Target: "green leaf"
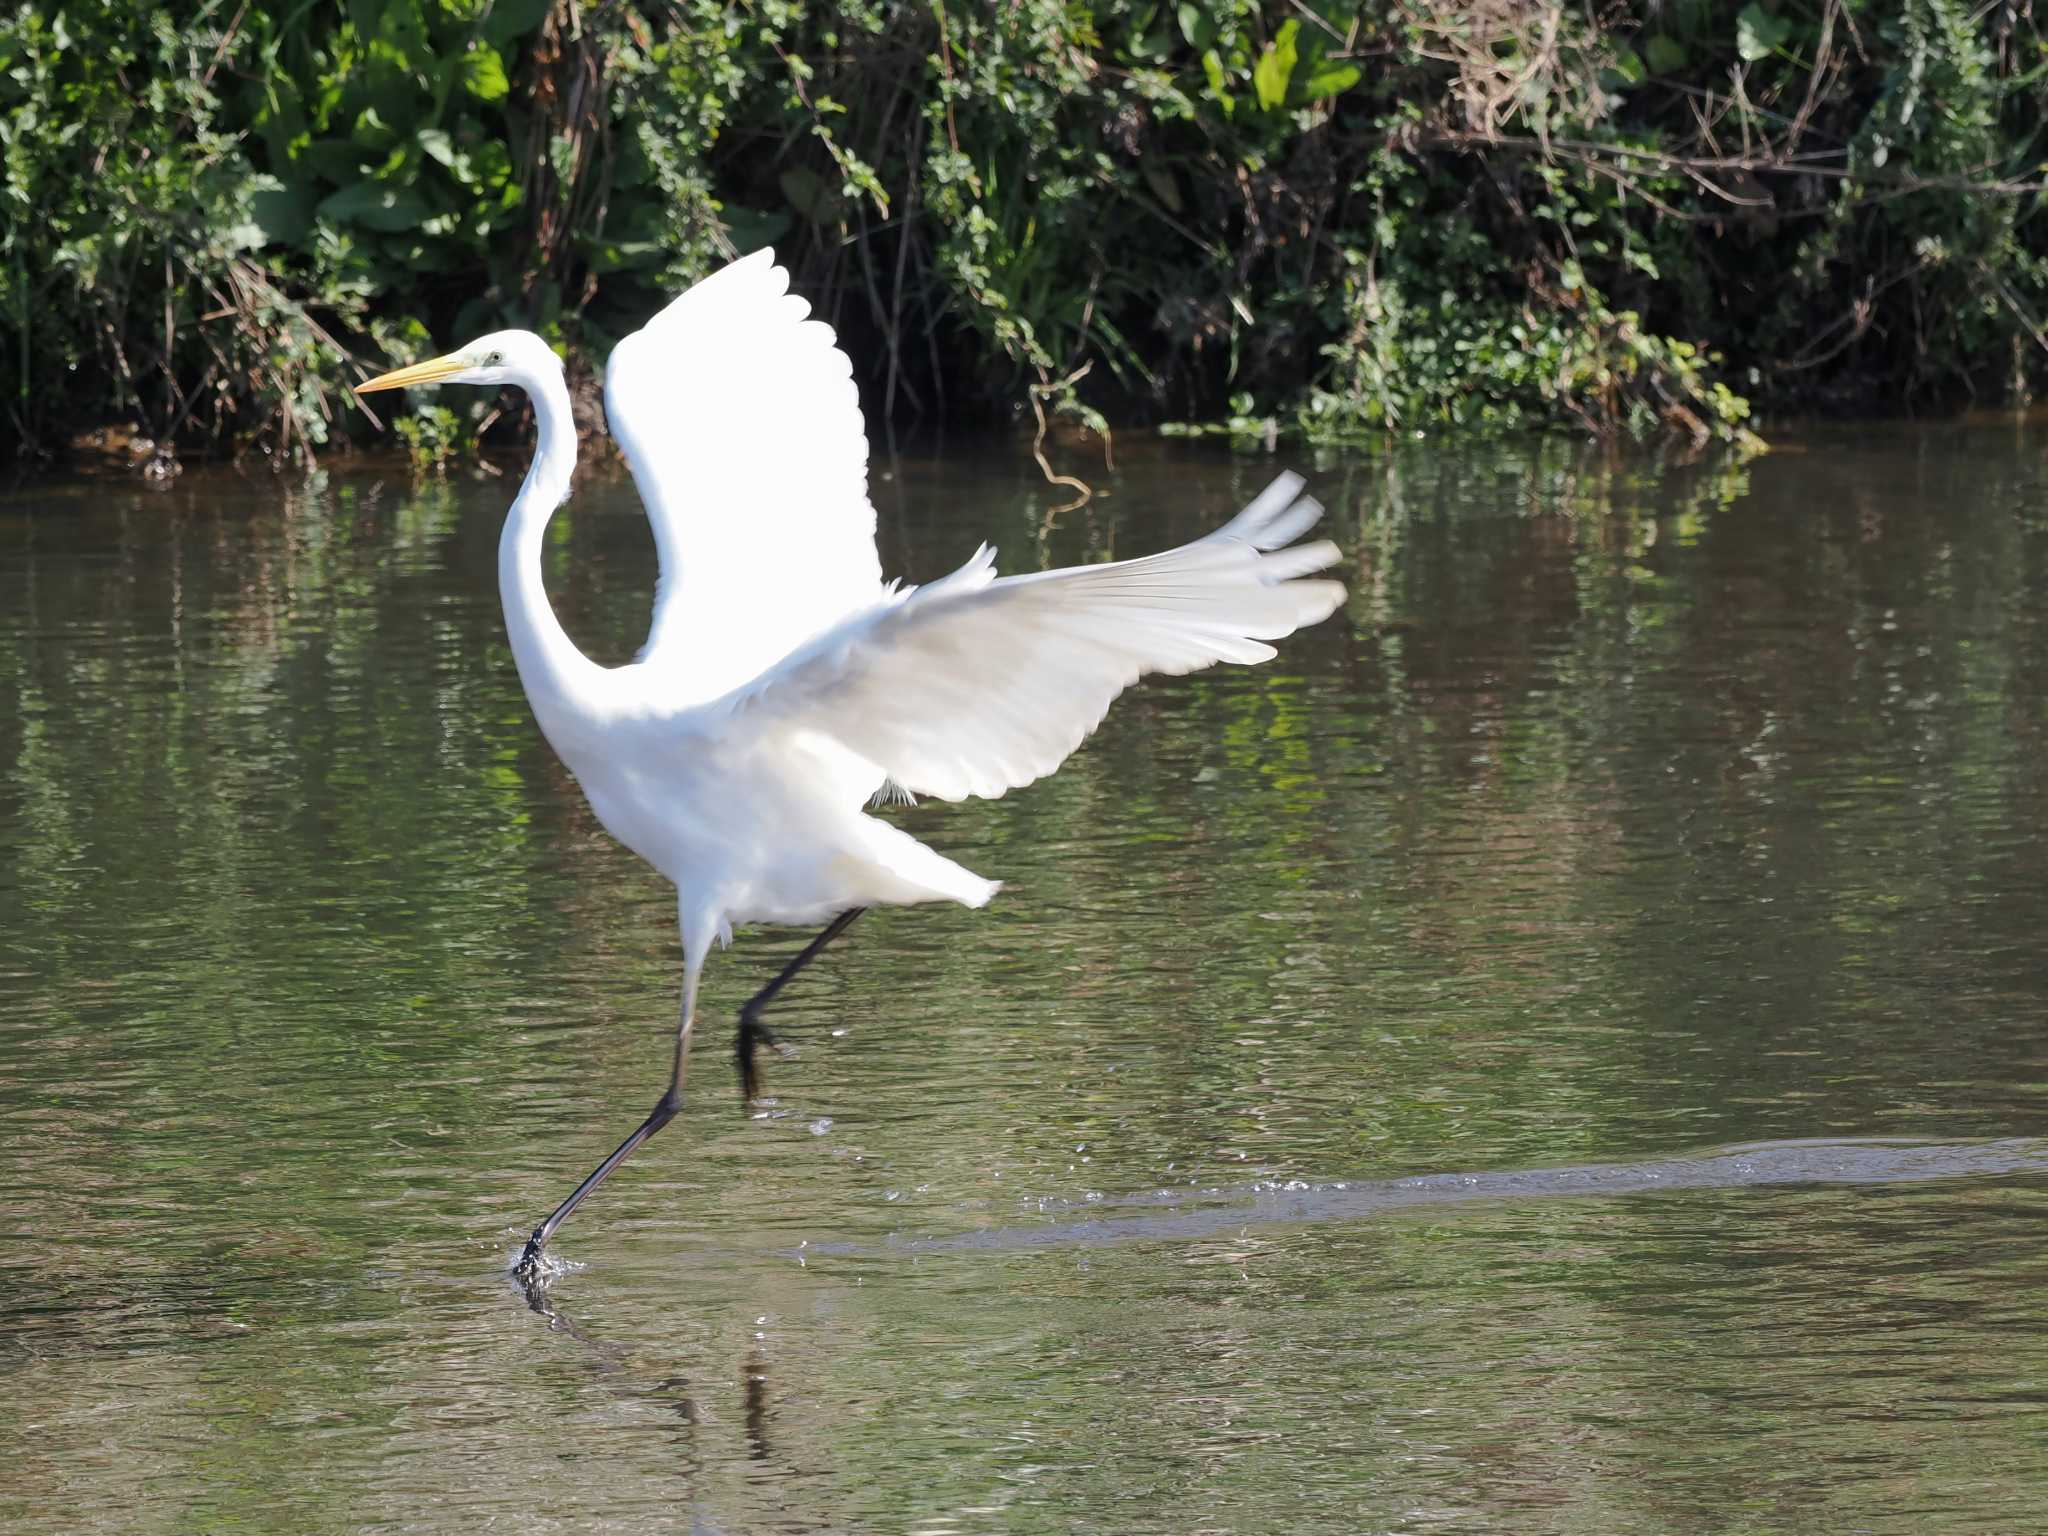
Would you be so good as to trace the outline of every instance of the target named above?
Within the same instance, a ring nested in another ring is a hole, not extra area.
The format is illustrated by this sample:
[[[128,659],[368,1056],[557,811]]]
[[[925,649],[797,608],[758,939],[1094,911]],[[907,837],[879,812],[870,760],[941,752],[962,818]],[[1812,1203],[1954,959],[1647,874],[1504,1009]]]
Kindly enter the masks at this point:
[[[510,155],[501,139],[487,136],[470,149],[465,157],[468,163],[472,186],[509,193],[508,201],[516,200],[519,190]]]
[[[1279,28],[1274,41],[1262,54],[1253,71],[1253,82],[1261,108],[1268,111],[1278,109],[1286,101],[1288,85],[1297,62],[1298,21],[1290,19]]]
[[[1133,58],[1162,63],[1172,57],[1175,49],[1172,23],[1160,17],[1154,26],[1156,7],[1147,9],[1142,18],[1135,22],[1129,48]]]
[[[1322,60],[1317,63],[1314,68],[1298,86],[1299,98],[1305,102],[1318,101],[1338,95],[1354,86],[1362,77],[1360,66],[1349,62]]]
[[[1640,83],[1647,76],[1643,58],[1626,45],[1620,45],[1616,50],[1607,72],[1623,86],[1632,86]]]
[[[336,192],[321,202],[318,210],[321,217],[342,223],[354,223],[381,232],[396,232],[414,229],[433,212],[424,197],[411,188],[370,181],[362,181]]]
[[[1177,21],[1183,36],[1191,46],[1197,49],[1208,49],[1215,40],[1216,28],[1205,7],[1191,3],[1181,3],[1176,6]]]
[[[1784,43],[1793,30],[1791,22],[1766,12],[1753,0],[1738,16],[1736,29],[1737,51],[1745,61],[1756,62],[1766,58]]]
[[[736,248],[742,251],[749,252],[780,241],[795,224],[791,216],[786,210],[758,211],[729,203],[724,210],[725,219]]]
[[[809,170],[799,167],[791,167],[780,174],[778,182],[791,207],[807,219],[817,223],[831,222],[836,211],[836,200],[827,190],[821,178]]]
[[[444,130],[435,128],[421,129],[416,135],[416,141],[421,149],[431,158],[443,166],[453,168],[456,156],[451,136]]]
[[[568,134],[556,134],[551,137],[548,146],[549,164],[554,174],[559,198],[566,203],[575,183],[576,147],[574,140]]]
[[[314,203],[305,184],[288,185],[274,176],[256,175],[248,178],[250,220],[261,234],[261,244],[295,245],[304,239],[312,220]]]
[[[1140,161],[1140,172],[1152,192],[1169,211],[1179,215],[1184,209],[1184,201],[1171,172],[1159,164],[1157,156],[1147,156]]]
[[[524,37],[539,27],[547,12],[551,0],[496,0],[481,25],[481,36],[494,46],[501,47]]]
[[[1228,89],[1226,78],[1220,58],[1213,48],[1202,53],[1203,67],[1211,95],[1219,102],[1227,116],[1234,112],[1235,98]]]
[[[345,139],[319,139],[307,144],[299,157],[301,162],[323,180],[338,184],[347,184],[359,178],[365,170],[365,150]]]
[[[465,82],[470,93],[484,102],[499,102],[509,94],[509,81],[502,58],[496,50],[487,46],[479,46],[470,50],[463,58]]]
[[[1684,47],[1667,34],[1652,34],[1644,40],[1643,52],[1651,73],[1660,76],[1676,75],[1686,67],[1688,56]]]

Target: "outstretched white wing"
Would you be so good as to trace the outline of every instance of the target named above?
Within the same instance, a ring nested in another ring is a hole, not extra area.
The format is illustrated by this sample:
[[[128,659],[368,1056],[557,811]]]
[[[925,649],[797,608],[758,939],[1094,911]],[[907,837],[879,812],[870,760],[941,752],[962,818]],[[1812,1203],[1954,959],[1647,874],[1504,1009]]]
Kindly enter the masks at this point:
[[[640,659],[669,675],[677,702],[711,699],[743,682],[882,595],[873,510],[867,498],[867,439],[850,365],[828,325],[810,318],[806,302],[788,292],[788,275],[765,249],[731,265],[692,287],[614,349],[606,374],[605,407],[612,434],[625,452],[652,523],[661,568],[652,626]]]
[[[1229,524],[1196,543],[1143,559],[1004,578],[993,576],[993,551],[984,546],[961,570],[841,624],[716,705],[733,726],[784,727],[831,737],[907,790],[951,800],[999,795],[1053,771],[1098,724],[1116,695],[1147,672],[1186,673],[1221,661],[1260,662],[1277,654],[1267,643],[1330,615],[1346,596],[1340,582],[1302,579],[1335,563],[1340,553],[1329,541],[1285,547],[1315,523],[1321,510],[1291,473],[1280,478]]]

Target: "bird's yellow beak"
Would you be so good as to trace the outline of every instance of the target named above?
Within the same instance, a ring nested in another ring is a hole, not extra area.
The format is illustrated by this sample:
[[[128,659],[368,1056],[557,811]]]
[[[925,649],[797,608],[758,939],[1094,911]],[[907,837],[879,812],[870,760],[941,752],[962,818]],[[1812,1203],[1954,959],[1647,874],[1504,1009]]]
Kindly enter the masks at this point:
[[[438,383],[467,369],[471,364],[462,354],[448,354],[433,359],[389,372],[354,386],[354,392],[359,395],[377,391]]]

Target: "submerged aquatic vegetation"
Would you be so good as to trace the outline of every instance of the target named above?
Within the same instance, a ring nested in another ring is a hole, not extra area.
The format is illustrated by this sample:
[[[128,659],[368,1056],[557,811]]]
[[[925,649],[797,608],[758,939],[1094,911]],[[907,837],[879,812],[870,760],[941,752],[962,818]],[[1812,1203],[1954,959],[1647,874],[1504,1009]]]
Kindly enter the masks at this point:
[[[504,323],[534,327],[587,366],[677,286],[772,240],[860,359],[872,412],[888,428],[1050,409],[1080,421],[1199,422],[1245,441],[1371,442],[1391,432],[1559,425],[1604,434],[1740,437],[1750,404],[1868,408],[2026,395],[2048,361],[2048,273],[2033,144],[2048,123],[2048,53],[2027,8],[1943,0],[1678,0],[1580,7],[1529,0],[1016,0],[1009,4],[688,0],[572,6],[565,0],[356,0],[344,7],[206,3],[177,16],[95,0],[28,0],[0,24],[0,417],[13,448],[50,452],[82,423],[123,416],[166,449],[218,441],[297,455],[349,427],[340,387],[372,365]]]

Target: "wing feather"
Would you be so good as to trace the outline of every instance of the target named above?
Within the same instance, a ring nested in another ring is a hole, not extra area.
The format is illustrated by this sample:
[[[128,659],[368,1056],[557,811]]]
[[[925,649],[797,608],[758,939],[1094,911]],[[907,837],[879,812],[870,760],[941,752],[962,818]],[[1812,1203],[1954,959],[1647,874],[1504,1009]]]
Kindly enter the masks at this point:
[[[667,675],[678,701],[713,699],[881,596],[874,513],[867,496],[867,437],[849,362],[827,326],[788,290],[789,277],[766,249],[732,264],[688,290],[615,348],[606,372],[605,408],[612,433],[628,459],[653,528],[660,569],[652,626],[639,660]]]
[[[1268,642],[1330,615],[1346,596],[1340,582],[1305,579],[1335,563],[1340,553],[1329,541],[1289,546],[1321,513],[1296,476],[1285,474],[1233,521],[1202,540],[1165,553],[1130,561],[997,579],[987,545],[951,576],[902,594],[830,631],[720,703],[735,720],[823,733],[871,764],[903,790],[950,800],[996,796],[1050,773],[1093,731],[1118,693],[1147,673],[1186,673],[1223,661],[1257,663],[1277,654]]]

